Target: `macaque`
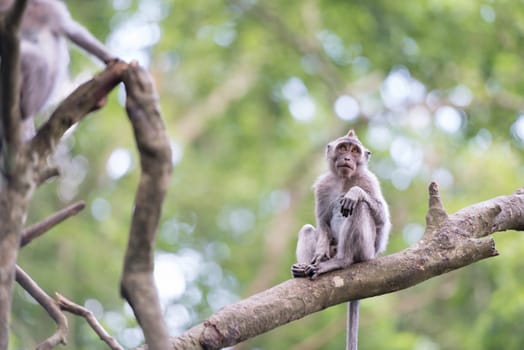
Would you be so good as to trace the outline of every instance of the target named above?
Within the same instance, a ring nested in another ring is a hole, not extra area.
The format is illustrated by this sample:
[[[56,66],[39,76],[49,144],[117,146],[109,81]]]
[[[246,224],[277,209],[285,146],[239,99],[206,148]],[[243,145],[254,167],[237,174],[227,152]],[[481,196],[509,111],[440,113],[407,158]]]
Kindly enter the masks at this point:
[[[327,145],[326,156],[329,166],[329,171],[319,177],[314,186],[317,228],[306,224],[300,231],[296,251],[297,263],[292,266],[293,277],[307,277],[314,279],[320,275],[334,270],[346,268],[352,264],[373,259],[386,248],[391,224],[390,223],[388,206],[384,200],[377,177],[366,168],[371,152],[364,147],[353,130],[350,130],[347,135],[334,140]],[[350,302],[348,309],[348,328],[346,349],[356,350],[358,341],[358,324],[359,300]]]
[[[58,0],[28,0],[25,12],[22,19],[20,35],[21,40],[20,45],[20,110],[22,121],[23,140],[29,140],[35,134],[34,119],[35,115],[42,111],[60,81],[66,77],[69,58],[66,37],[81,48],[97,57],[106,64],[115,59],[96,38],[80,24],[72,18],[65,4]],[[0,12],[6,12],[13,4],[14,0],[0,0]]]

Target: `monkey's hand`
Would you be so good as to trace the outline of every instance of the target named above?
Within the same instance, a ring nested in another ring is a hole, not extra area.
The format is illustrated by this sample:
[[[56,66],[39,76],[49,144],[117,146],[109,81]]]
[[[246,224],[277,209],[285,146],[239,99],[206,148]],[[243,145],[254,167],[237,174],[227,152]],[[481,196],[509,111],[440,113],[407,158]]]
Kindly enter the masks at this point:
[[[345,217],[351,216],[358,203],[366,198],[367,194],[365,193],[363,189],[357,186],[354,186],[344,195],[340,201],[341,206],[341,214]]]
[[[312,276],[308,274],[310,264],[299,263],[295,263],[297,264],[293,264],[291,268],[292,276],[295,278],[311,277]]]
[[[297,263],[292,265],[291,269],[292,275],[295,278],[303,278],[307,277],[310,279],[315,279],[318,275],[317,270],[318,272],[318,265],[309,264],[301,263]]]
[[[103,61],[106,66],[109,66],[122,61],[120,58],[112,56],[109,56],[105,58],[104,57]]]

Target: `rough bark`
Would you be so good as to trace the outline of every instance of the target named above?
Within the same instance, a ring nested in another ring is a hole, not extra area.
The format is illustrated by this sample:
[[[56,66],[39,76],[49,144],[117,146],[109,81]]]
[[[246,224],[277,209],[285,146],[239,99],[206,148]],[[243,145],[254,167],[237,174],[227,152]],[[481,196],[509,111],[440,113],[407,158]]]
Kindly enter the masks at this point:
[[[20,48],[17,34],[20,26],[22,15],[26,5],[26,1],[18,1],[9,13],[4,17],[0,18],[0,115],[0,209],[0,251],[0,350],[7,349],[9,330],[9,317],[11,310],[11,304],[12,292],[15,274],[15,266],[18,255],[18,244],[23,221],[27,210],[27,203],[26,199],[31,189],[27,182],[28,172],[24,171],[20,173],[19,156],[21,152],[20,115],[18,105],[18,93],[19,79],[18,75],[19,67],[19,56]]]
[[[524,230],[524,188],[511,195],[499,197],[467,207],[452,215],[448,216],[442,205],[436,184],[432,183],[430,187],[430,207],[428,211],[426,233],[420,241],[405,250],[367,262],[354,265],[347,269],[326,274],[313,281],[306,279],[292,279],[234,304],[224,307],[202,323],[195,326],[183,334],[172,339],[172,349],[217,349],[233,345],[328,307],[353,300],[362,299],[393,292],[410,287],[431,278],[490,257],[498,255],[492,238],[486,236],[495,232],[507,230]]]

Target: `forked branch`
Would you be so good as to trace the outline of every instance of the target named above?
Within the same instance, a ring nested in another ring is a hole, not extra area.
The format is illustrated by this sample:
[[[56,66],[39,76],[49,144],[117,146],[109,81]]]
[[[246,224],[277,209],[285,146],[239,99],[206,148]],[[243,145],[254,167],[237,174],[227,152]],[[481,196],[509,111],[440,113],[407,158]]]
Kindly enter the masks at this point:
[[[98,336],[103,341],[113,350],[123,350],[123,347],[117,342],[115,338],[108,334],[106,330],[102,326],[91,311],[71,301],[60,294],[56,292],[57,303],[62,310],[67,311],[78,316],[85,318],[88,323]]]
[[[44,308],[57,324],[57,329],[55,333],[37,346],[36,350],[48,350],[52,349],[59,344],[67,345],[67,340],[68,326],[67,319],[53,299],[39,287],[35,281],[23,270],[18,266],[16,266],[16,280],[20,286],[21,286]]]

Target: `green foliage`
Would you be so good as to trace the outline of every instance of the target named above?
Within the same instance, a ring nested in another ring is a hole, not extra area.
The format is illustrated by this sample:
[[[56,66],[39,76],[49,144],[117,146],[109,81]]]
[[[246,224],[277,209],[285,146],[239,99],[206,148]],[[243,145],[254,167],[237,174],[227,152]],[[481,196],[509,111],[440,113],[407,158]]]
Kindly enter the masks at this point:
[[[111,49],[124,59],[138,58],[154,75],[166,124],[173,141],[175,168],[158,235],[159,260],[163,260],[159,283],[165,290],[166,317],[174,334],[206,318],[219,307],[287,279],[294,256],[295,235],[304,223],[314,223],[311,184],[324,169],[323,148],[327,141],[353,128],[373,152],[370,167],[379,177],[391,209],[394,228],[388,252],[400,251],[417,240],[424,231],[428,183],[434,178],[440,183],[443,202],[450,213],[470,204],[512,192],[523,184],[524,117],[520,117],[524,87],[522,53],[523,13],[513,1],[366,1],[308,0],[299,2],[215,1],[116,0],[112,1],[67,1],[72,14],[100,38],[107,37]],[[131,131],[122,104],[122,91],[111,94],[108,105],[81,123],[64,141],[59,162],[64,168],[64,177],[40,188],[32,205],[28,222],[35,222],[75,200],[86,200],[87,209],[22,250],[19,262],[48,293],[57,291],[80,304],[96,305],[98,319],[129,348],[140,340],[134,319],[117,294],[139,166]],[[522,349],[524,334],[521,318],[524,309],[521,250],[524,242],[520,234],[508,232],[495,235],[501,256],[437,278],[405,291],[362,302],[360,348],[364,349]],[[341,349],[344,342],[345,306],[339,305],[245,342],[243,349]],[[44,312],[17,287],[12,322],[12,349],[28,349],[52,332],[53,325]],[[82,320],[70,317],[71,331],[68,349],[104,349]],[[72,59],[71,73],[87,77],[100,68],[75,49]]]

